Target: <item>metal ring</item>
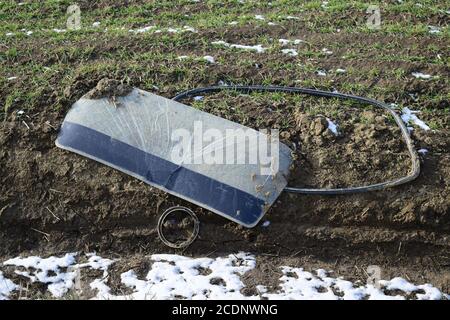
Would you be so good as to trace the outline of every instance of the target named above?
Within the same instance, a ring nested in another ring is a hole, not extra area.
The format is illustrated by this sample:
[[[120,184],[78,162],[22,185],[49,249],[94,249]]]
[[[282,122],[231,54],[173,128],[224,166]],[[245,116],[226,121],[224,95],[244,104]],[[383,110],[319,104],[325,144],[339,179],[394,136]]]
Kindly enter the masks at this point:
[[[188,208],[180,206],[176,206],[168,209],[159,217],[157,228],[158,234],[163,243],[172,248],[186,248],[194,242],[198,236],[199,232],[199,227],[200,223],[198,218],[193,211]],[[163,229],[164,224],[168,216],[172,213],[178,211],[180,211],[186,214],[192,218],[194,224],[194,228],[192,233],[190,237],[185,241],[178,243],[172,242],[167,239],[164,234]]]

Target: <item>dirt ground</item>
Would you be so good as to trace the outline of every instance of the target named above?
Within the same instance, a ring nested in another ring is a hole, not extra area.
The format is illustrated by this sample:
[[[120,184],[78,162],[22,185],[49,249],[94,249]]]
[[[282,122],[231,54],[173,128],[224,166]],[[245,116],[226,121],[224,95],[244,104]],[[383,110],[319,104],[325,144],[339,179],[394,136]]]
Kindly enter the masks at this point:
[[[192,255],[217,255],[240,250],[254,252],[270,265],[289,262],[304,266],[328,264],[334,270],[344,268],[352,275],[359,266],[364,277],[364,266],[376,264],[392,274],[404,273],[412,280],[429,281],[448,289],[449,245],[449,191],[450,167],[448,134],[416,131],[414,138],[433,152],[422,157],[422,174],[414,183],[383,191],[354,195],[330,196],[312,196],[283,193],[266,217],[270,222],[270,226],[247,229],[160,191],[112,169],[55,147],[54,142],[65,112],[41,112],[25,125],[17,118],[13,117],[2,124],[0,134],[2,167],[1,171],[1,202],[6,203],[1,210],[1,241],[0,256],[9,256],[32,252],[46,255],[73,250],[104,252],[115,255],[145,254],[173,251],[161,243],[157,236],[156,221],[164,209],[177,204],[186,205],[198,213],[201,221],[200,238],[182,254]],[[335,187],[388,180],[405,174],[409,165],[407,153],[394,125],[386,125],[386,118],[370,110],[359,112],[342,111],[342,138],[319,130],[304,121],[320,124],[319,118],[296,111],[292,117],[298,125],[290,131],[286,143],[296,142],[300,147],[297,153],[299,157],[290,184],[317,187]],[[361,124],[357,119],[363,115],[379,119],[375,124]],[[254,112],[252,104],[245,103],[245,97],[237,97],[243,109],[248,108],[249,117]],[[267,281],[264,268],[258,280]],[[278,122],[277,117],[268,117],[268,121]],[[223,98],[216,94],[211,100]]]
[[[426,148],[429,152],[421,155],[421,174],[414,182],[387,190],[361,194],[334,196],[297,195],[284,192],[262,221],[269,220],[271,225],[247,229],[198,207],[162,192],[118,171],[56,147],[55,142],[60,125],[71,105],[106,77],[168,97],[179,91],[179,77],[192,79],[193,75],[160,70],[150,64],[147,77],[153,76],[164,85],[157,89],[142,80],[140,72],[74,71],[69,80],[61,75],[52,77],[30,109],[23,113],[18,112],[23,105],[13,106],[0,124],[0,258],[29,254],[53,255],[70,251],[95,252],[113,257],[132,256],[137,265],[145,264],[142,256],[154,253],[176,253],[194,256],[215,256],[240,251],[254,252],[258,260],[257,268],[245,276],[250,295],[255,284],[271,285],[280,275],[279,266],[285,264],[313,269],[318,267],[332,270],[350,279],[367,279],[366,266],[380,265],[383,278],[401,276],[418,283],[429,282],[446,292],[450,291],[450,120],[448,99],[424,99],[414,105],[429,110],[420,117],[426,122],[437,123],[439,128],[427,131],[415,127],[411,134],[417,149]],[[309,187],[344,187],[384,181],[406,175],[409,167],[408,153],[397,129],[388,115],[379,110],[345,103],[341,101],[283,95],[277,97],[260,94],[254,96],[221,93],[208,96],[202,101],[185,100],[187,104],[254,128],[279,128],[283,142],[296,149],[296,165],[290,177],[290,185]],[[362,92],[381,100],[405,105],[414,104],[413,95],[448,93],[448,66],[411,61],[382,62],[367,54],[364,59],[349,59],[341,66],[364,70],[375,67],[383,69],[381,76],[366,76],[353,79],[345,74],[328,83],[316,84],[316,88],[331,90],[351,81],[367,86]],[[233,64],[239,53],[214,49],[222,55],[223,62],[199,76],[192,86],[212,85],[231,78],[248,79],[255,84],[262,83],[269,73],[273,84],[303,85],[310,76],[287,69],[275,70],[268,66],[277,54],[248,53],[258,65],[241,66]],[[197,213],[201,222],[199,239],[185,250],[169,249],[158,239],[156,225],[158,217],[165,209],[178,204],[189,207]],[[66,63],[76,66],[98,62],[125,47],[134,52],[166,50],[133,38],[108,41],[87,39],[75,40],[79,47],[92,49],[86,61],[68,57]],[[267,31],[271,36],[307,39],[316,48],[363,39],[370,44],[388,45],[391,36],[302,33],[275,27]],[[44,51],[57,45],[49,41],[46,46],[29,38],[16,47],[29,49],[30,54],[16,57],[14,64],[26,64],[33,60],[49,66],[56,61]],[[445,78],[439,81],[403,80],[382,75],[395,66],[410,72],[420,68]],[[420,48],[432,43],[440,50],[445,50],[449,42],[423,38],[396,37],[398,47],[386,48],[393,52],[414,43]],[[262,30],[242,27],[240,31],[226,29],[220,36],[228,42],[249,42]],[[195,42],[172,47],[176,54],[203,54]],[[340,58],[320,56],[313,62],[327,69],[337,66]],[[322,119],[331,115],[339,126],[340,135],[336,137],[326,127]],[[194,37],[207,39],[216,38],[212,31],[202,31]],[[1,92],[6,97],[13,88],[5,85]],[[380,93],[373,88],[390,88]],[[289,64],[297,58],[286,58]]]

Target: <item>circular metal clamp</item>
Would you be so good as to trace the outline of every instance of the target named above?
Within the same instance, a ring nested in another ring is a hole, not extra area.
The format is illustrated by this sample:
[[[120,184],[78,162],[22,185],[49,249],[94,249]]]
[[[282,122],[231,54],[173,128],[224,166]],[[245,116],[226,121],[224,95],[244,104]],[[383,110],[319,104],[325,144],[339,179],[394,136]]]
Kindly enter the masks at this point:
[[[186,248],[194,242],[198,236],[199,232],[199,227],[200,223],[198,218],[193,211],[188,208],[180,206],[176,206],[168,209],[159,217],[157,228],[158,234],[163,243],[172,248]],[[177,238],[169,240],[164,230],[168,229],[177,231],[185,229],[191,224],[194,226],[192,232],[186,231],[191,234],[185,239],[181,239]],[[169,217],[179,214],[187,215],[188,216],[177,223],[174,219]]]

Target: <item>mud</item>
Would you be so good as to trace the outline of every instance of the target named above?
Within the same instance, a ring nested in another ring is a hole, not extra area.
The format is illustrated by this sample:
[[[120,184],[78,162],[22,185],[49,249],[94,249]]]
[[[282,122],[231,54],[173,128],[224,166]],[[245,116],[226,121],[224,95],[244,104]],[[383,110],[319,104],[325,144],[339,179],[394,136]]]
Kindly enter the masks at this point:
[[[34,117],[14,116],[1,124],[0,138],[1,150],[0,237],[1,241],[0,256],[10,256],[28,251],[48,254],[73,250],[106,252],[119,254],[167,252],[172,250],[163,245],[157,237],[156,227],[157,219],[164,209],[177,204],[188,206],[199,215],[201,226],[199,239],[183,253],[199,255],[244,250],[283,258],[311,256],[315,259],[327,261],[356,260],[363,264],[379,263],[403,266],[426,256],[434,265],[422,265],[427,271],[449,270],[449,193],[450,159],[445,151],[449,149],[449,133],[417,132],[412,134],[419,144],[433,150],[423,158],[423,171],[418,180],[410,184],[384,191],[348,196],[309,196],[284,193],[267,214],[270,226],[247,229],[200,208],[168,195],[118,171],[55,147],[54,142],[65,112],[43,111]],[[408,157],[393,125],[387,125],[386,118],[371,111],[358,112],[341,111],[336,121],[340,124],[341,136],[336,137],[327,130],[321,116],[306,115],[296,109],[291,116],[294,125],[285,137],[287,143],[297,143],[298,162],[290,183],[313,187],[337,187],[384,180],[404,174]],[[267,120],[276,127],[280,125],[280,118],[269,114]],[[254,105],[248,101],[242,107],[250,118]],[[374,124],[361,124],[358,120],[367,118],[372,119]],[[233,98],[215,96],[210,102],[216,99]]]
[[[96,99],[107,98],[114,99],[117,97],[126,96],[134,89],[130,86],[113,79],[103,78],[97,83],[96,87],[89,91],[84,97],[88,99]]]

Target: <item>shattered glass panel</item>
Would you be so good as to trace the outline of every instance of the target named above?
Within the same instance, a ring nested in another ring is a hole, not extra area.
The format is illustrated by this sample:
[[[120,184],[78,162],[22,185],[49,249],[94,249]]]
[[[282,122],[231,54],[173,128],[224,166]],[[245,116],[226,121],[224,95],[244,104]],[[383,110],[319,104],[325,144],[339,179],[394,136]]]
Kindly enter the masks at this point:
[[[287,178],[292,160],[290,148],[278,141],[276,133],[271,132],[266,134],[160,96],[134,88],[127,96],[95,99],[82,98],[74,104],[64,120],[56,144],[60,147],[90,158],[117,169],[156,187],[216,213],[247,227],[254,227],[274,202],[287,184]]]

